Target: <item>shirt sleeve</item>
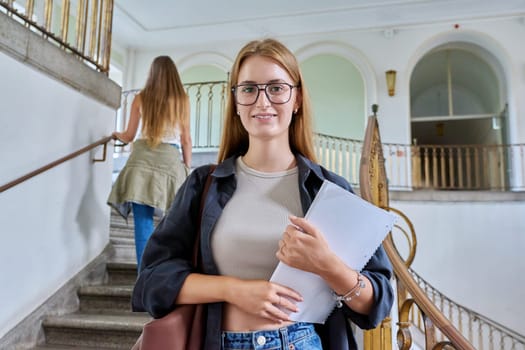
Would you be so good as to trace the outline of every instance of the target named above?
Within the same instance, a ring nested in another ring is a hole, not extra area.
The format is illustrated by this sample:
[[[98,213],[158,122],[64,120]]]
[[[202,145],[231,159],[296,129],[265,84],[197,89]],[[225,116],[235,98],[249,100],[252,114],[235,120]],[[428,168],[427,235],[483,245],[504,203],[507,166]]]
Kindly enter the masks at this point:
[[[369,279],[374,291],[374,302],[373,307],[368,315],[361,314],[354,311],[344,304],[344,312],[350,320],[362,329],[372,329],[378,326],[383,319],[389,315],[394,299],[394,295],[390,280],[392,276],[392,268],[389,260],[382,246],[381,245],[362,271],[360,272]]]
[[[369,314],[365,315],[355,312],[344,303],[342,309],[345,315],[354,323],[362,329],[372,329],[378,326],[390,313],[394,300],[394,294],[391,283],[392,271],[392,266],[382,245],[381,244],[372,257],[365,266],[361,273],[369,279],[373,288],[374,294],[374,304]],[[351,192],[353,191],[349,183],[343,178],[330,172],[327,176],[330,181],[332,181]]]

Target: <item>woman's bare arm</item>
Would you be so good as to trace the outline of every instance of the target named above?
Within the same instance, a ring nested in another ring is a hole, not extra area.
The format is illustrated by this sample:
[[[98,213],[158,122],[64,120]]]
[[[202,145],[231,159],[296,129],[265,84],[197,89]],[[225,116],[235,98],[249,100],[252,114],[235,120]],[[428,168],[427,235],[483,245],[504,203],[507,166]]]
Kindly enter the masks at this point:
[[[123,132],[113,132],[113,137],[125,143],[129,143],[129,142],[133,141],[136,135],[138,128],[140,117],[141,98],[140,95],[136,95],[132,102],[130,116],[126,130]]]

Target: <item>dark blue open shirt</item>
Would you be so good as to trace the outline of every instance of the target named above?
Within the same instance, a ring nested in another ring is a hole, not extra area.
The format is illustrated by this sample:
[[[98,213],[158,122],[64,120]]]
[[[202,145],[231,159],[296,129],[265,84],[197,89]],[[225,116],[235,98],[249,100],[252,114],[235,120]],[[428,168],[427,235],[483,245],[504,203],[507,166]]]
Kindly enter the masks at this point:
[[[194,271],[191,263],[195,236],[197,231],[201,195],[210,167],[202,166],[193,171],[179,190],[169,211],[159,224],[149,240],[144,252],[139,275],[134,288],[132,298],[132,307],[134,311],[147,311],[155,318],[160,318],[176,308],[175,300],[187,276]],[[393,293],[390,282],[392,271],[390,263],[381,245],[361,273],[370,280],[374,290],[374,306],[369,315],[363,315],[355,312],[345,305],[341,308],[336,308],[323,325],[315,325],[322,340],[324,349],[336,350],[357,349],[352,331],[348,319],[364,330],[374,328],[389,314],[393,301]],[[201,250],[203,269],[202,273],[214,275],[220,274],[211,253],[211,235],[214,227],[226,204],[232,196],[236,188],[235,165],[236,157],[232,157],[219,164],[212,174],[212,181],[206,198],[201,225]],[[345,179],[331,172],[300,155],[296,155],[302,210],[306,213],[324,180],[328,180],[350,191],[351,187]],[[205,350],[219,350],[221,345],[221,337],[222,303],[209,303],[207,307],[207,319],[205,345]]]

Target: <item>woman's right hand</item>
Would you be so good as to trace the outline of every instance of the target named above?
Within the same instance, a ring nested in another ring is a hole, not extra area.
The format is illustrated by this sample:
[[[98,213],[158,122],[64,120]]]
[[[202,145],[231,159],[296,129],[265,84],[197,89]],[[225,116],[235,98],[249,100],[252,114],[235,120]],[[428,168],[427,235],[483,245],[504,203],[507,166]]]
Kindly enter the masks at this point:
[[[292,289],[282,285],[263,280],[236,280],[235,284],[230,289],[230,295],[227,302],[235,305],[244,311],[276,322],[284,322],[291,321],[289,314],[298,311],[296,303],[303,300],[300,294]]]

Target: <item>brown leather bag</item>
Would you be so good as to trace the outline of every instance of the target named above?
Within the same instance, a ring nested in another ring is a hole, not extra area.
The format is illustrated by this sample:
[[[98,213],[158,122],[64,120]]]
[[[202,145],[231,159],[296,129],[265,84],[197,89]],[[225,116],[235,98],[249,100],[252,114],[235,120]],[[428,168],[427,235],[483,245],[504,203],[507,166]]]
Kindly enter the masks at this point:
[[[131,350],[201,350],[203,345],[204,335],[204,306],[201,304],[180,305],[177,308],[162,318],[152,320],[144,325],[142,333]],[[205,184],[201,199],[198,230],[193,253],[193,261],[195,266],[199,267],[200,224],[206,196],[211,182],[211,173],[215,169],[215,165],[212,165]]]
[[[192,304],[179,306],[173,311],[161,318],[152,320],[145,324],[141,335],[131,350],[201,350],[204,336],[203,323],[203,305],[196,305]]]

